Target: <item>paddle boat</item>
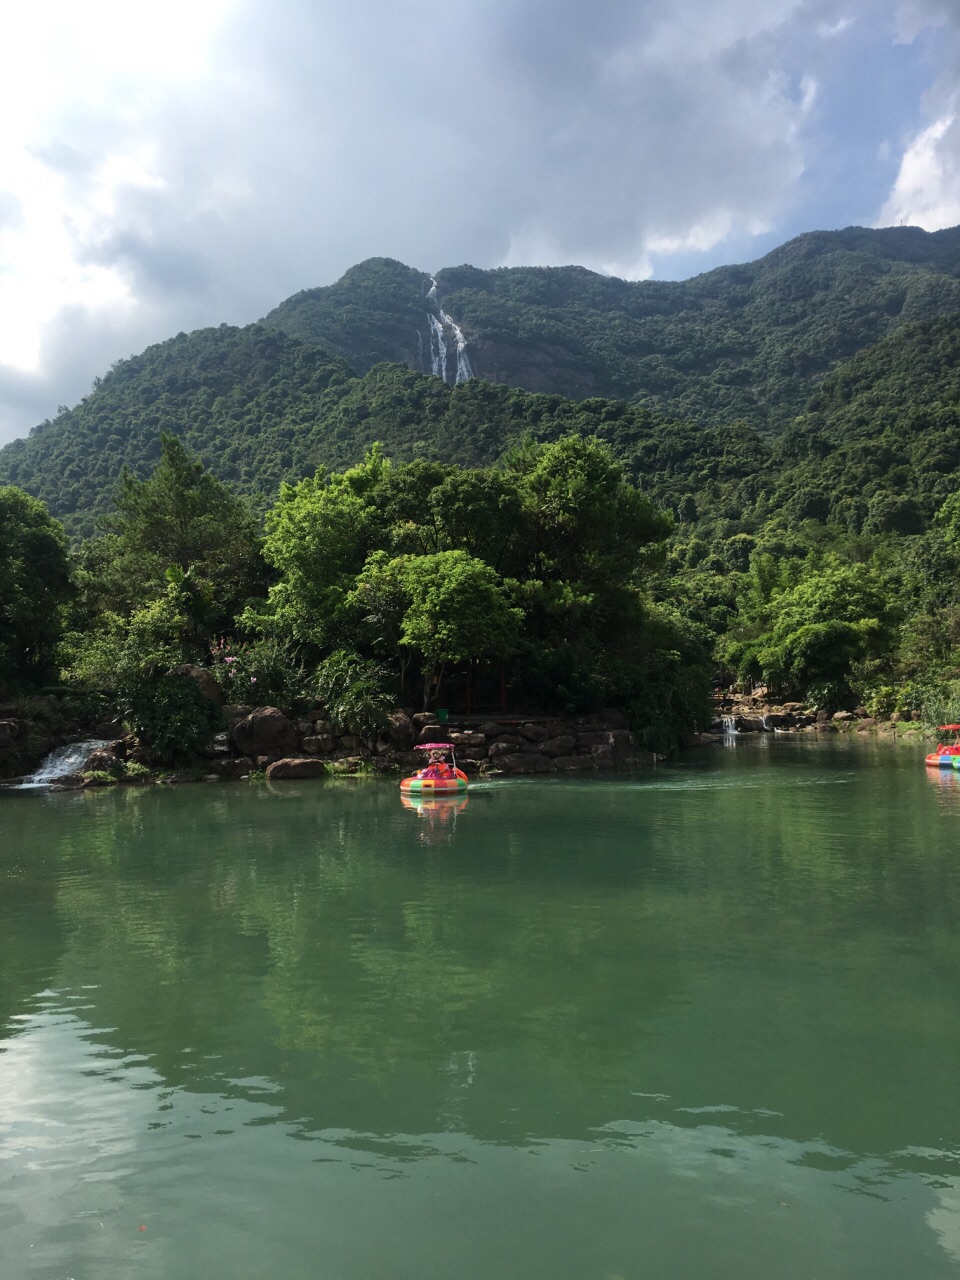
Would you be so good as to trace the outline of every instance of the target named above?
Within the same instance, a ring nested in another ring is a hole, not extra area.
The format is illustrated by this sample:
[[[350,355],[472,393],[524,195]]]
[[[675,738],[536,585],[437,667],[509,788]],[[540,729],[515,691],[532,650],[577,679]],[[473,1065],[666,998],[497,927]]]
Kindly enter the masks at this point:
[[[454,745],[450,743],[424,743],[417,746],[415,750],[428,752],[428,764],[415,774],[402,780],[400,784],[401,793],[412,795],[434,795],[453,794],[466,791],[468,784],[467,775],[457,768]],[[452,765],[445,760],[447,752],[451,754],[453,761]]]
[[[960,769],[960,724],[938,726],[938,733],[950,733],[954,735],[952,742],[939,744],[936,752],[928,754],[925,759],[926,766],[944,769]]]

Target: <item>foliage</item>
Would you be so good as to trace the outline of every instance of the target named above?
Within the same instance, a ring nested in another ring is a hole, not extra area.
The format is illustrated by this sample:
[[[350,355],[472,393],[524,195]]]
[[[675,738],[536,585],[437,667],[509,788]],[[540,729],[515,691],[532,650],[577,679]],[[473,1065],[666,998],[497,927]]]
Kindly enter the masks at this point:
[[[314,681],[314,688],[317,695],[326,705],[328,715],[338,730],[370,738],[386,725],[395,703],[391,688],[390,672],[380,664],[348,650],[340,649],[333,652],[318,668]]]
[[[206,745],[215,731],[222,726],[222,717],[216,705],[202,693],[197,682],[188,676],[166,673],[141,680],[133,691],[129,707],[129,719],[132,728],[147,748],[154,759],[161,763],[172,763],[179,758],[189,758]]]
[[[303,666],[290,648],[275,636],[266,636],[250,641],[222,638],[210,647],[209,667],[230,703],[243,703],[254,700],[259,703],[290,707],[302,692],[306,682]]]
[[[0,687],[42,683],[51,673],[62,626],[61,610],[72,592],[63,530],[49,515],[41,503],[15,487],[0,488]]]

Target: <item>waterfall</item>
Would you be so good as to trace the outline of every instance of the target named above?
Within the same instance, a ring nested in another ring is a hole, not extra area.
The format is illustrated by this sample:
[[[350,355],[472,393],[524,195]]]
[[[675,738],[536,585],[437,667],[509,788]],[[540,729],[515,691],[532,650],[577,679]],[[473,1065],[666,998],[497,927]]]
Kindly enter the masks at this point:
[[[93,751],[109,745],[108,740],[88,740],[82,742],[70,744],[56,749],[46,758],[34,774],[24,780],[20,785],[25,788],[47,786],[58,779],[81,770],[87,759]]]
[[[763,714],[761,717],[761,724],[764,731],[770,732],[772,728],[769,715]]]
[[[466,349],[468,344],[464,334],[453,318],[440,307],[437,280],[431,276],[429,290],[424,280],[424,297],[439,311],[439,318],[431,309],[427,314],[430,330],[430,372],[447,382],[448,354],[447,330],[452,336],[456,361],[455,372],[451,382],[455,385],[475,376]],[[425,366],[422,338],[418,330],[418,362],[421,368]]]
[[[737,733],[736,722],[736,715],[723,715],[721,718],[724,735],[733,735]]]
[[[432,313],[428,313],[428,318],[431,328],[431,370],[433,375],[441,378],[446,382],[447,362],[447,352],[445,336],[442,323]]]
[[[448,314],[441,309],[440,314],[443,324],[449,326],[453,332],[456,345],[456,358],[457,362],[455,383],[465,381],[474,376],[469,359],[466,353],[467,342],[461,330]]]

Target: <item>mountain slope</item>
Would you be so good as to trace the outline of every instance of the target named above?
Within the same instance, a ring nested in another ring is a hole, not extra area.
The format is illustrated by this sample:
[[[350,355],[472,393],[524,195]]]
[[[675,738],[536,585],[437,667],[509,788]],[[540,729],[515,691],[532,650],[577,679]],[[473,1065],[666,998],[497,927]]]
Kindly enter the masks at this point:
[[[463,266],[437,272],[437,298],[428,296],[433,277],[388,259],[372,259],[353,268],[333,286],[303,291],[280,304],[262,323],[338,353],[362,372],[379,360],[392,360],[426,373],[435,367],[430,341],[442,312],[463,331],[473,373],[489,381],[581,398],[595,395],[636,400],[669,416],[699,421],[743,419],[762,429],[779,430],[799,412],[819,380],[833,367],[904,323],[960,310],[960,227],[930,234],[917,228],[850,229],[803,235],[753,263],[721,268],[684,282],[649,281],[630,283],[575,267],[481,270]],[[455,381],[454,330],[446,323],[447,380]]]

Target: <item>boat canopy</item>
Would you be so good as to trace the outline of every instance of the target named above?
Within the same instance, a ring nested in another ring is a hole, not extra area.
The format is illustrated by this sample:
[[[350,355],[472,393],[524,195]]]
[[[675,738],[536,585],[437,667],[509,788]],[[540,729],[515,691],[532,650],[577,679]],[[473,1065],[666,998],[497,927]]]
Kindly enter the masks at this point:
[[[453,750],[454,744],[450,743],[424,743],[416,745],[414,750]]]
[[[960,732],[960,724],[950,724],[948,725],[944,725],[938,726],[938,732]]]

